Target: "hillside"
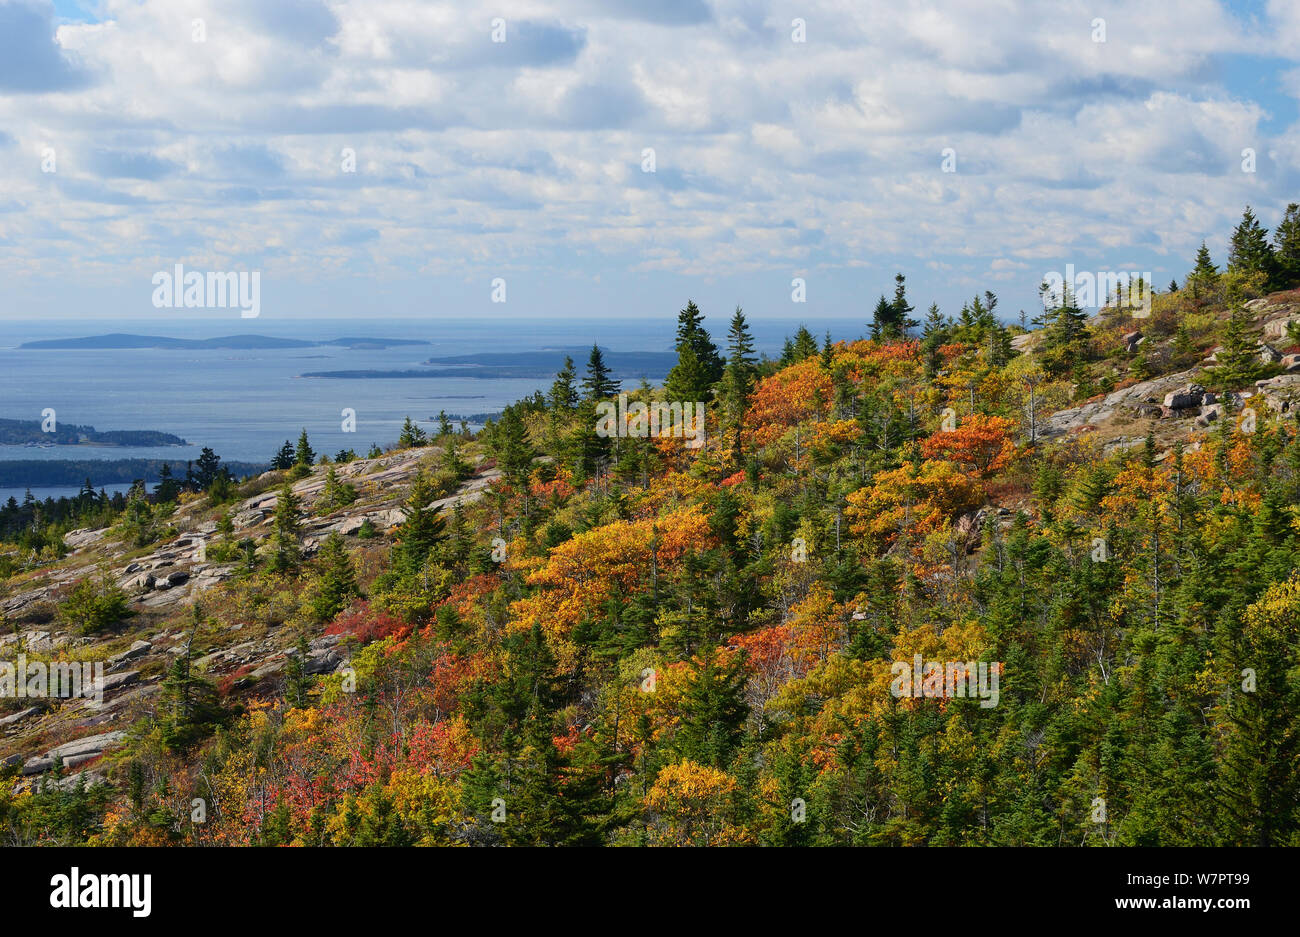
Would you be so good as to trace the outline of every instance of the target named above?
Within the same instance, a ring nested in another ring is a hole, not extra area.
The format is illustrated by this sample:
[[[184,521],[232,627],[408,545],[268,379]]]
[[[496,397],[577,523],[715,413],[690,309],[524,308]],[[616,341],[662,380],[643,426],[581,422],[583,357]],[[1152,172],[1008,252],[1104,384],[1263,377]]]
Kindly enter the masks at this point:
[[[1300,845],[1300,577],[1300,449],[1295,402],[1300,396],[1300,296],[1234,267],[1157,294],[1147,315],[1112,304],[1088,316],[1065,294],[1034,330],[1000,324],[988,293],[949,319],[935,310],[910,338],[904,289],[877,310],[872,339],[820,343],[801,329],[778,361],[756,361],[740,309],[717,348],[693,303],[679,315],[677,360],[662,389],[622,387],[631,402],[707,402],[705,444],[637,435],[635,422],[601,433],[616,388],[598,351],[582,377],[566,368],[548,393],[513,405],[478,435],[447,433],[369,458],[264,474],[225,494],[184,495],[177,506],[133,501],[113,527],[63,531],[64,556],[25,565],[15,545],[3,594],[4,659],[106,661],[103,701],[0,700],[1,827],[14,842],[119,844],[265,844]]]

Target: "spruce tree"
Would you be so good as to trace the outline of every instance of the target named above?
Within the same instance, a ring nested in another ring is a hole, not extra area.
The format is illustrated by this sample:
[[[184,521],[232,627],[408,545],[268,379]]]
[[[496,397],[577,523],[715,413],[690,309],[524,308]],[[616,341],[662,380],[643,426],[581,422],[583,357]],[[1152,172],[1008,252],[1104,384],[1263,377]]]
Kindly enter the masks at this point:
[[[432,482],[422,471],[414,481],[405,504],[405,520],[399,530],[397,547],[395,553],[401,564],[410,572],[420,569],[436,545],[446,538],[445,523],[440,508],[430,507],[435,498],[436,492]]]
[[[300,465],[311,466],[315,461],[316,455],[309,443],[306,430],[303,428],[300,434],[295,451],[295,464]]]
[[[271,461],[271,467],[276,470],[287,470],[293,467],[295,459],[295,451],[293,446],[289,440],[286,440],[284,444]]]
[[[578,406],[579,396],[575,386],[576,375],[574,363],[571,357],[566,355],[562,369],[557,373],[548,396],[549,409],[555,414],[566,415]]]
[[[1277,267],[1277,289],[1288,289],[1300,284],[1300,204],[1290,203],[1287,207],[1282,220],[1274,231],[1274,249]]]
[[[597,402],[610,399],[616,395],[620,388],[620,383],[610,377],[611,371],[604,361],[603,354],[598,345],[593,344],[587,365],[587,370],[582,382],[582,386],[585,399]]]
[[[1223,348],[1216,354],[1215,381],[1224,390],[1238,389],[1250,383],[1258,372],[1257,342],[1251,333],[1252,317],[1240,304],[1234,304],[1223,327],[1221,342]]]
[[[269,565],[274,572],[285,572],[296,570],[301,562],[301,548],[300,544],[301,528],[298,518],[300,503],[294,492],[290,483],[286,480],[278,492],[271,536],[271,557]]]
[[[682,346],[678,352],[678,361],[667,376],[665,390],[668,400],[680,402],[707,402],[711,383],[706,368],[697,356],[693,347],[688,344]]]
[[[316,559],[317,579],[310,606],[313,617],[320,623],[329,622],[355,598],[361,594],[357,584],[355,571],[341,536],[336,532],[332,532],[321,546]]]
[[[690,346],[703,370],[709,387],[721,380],[723,369],[723,362],[709,334],[703,326],[704,317],[693,301],[688,301],[687,306],[679,312],[676,340],[676,349],[680,355],[683,347]]]
[[[403,449],[416,448],[426,445],[427,439],[425,431],[421,428],[407,415],[404,421],[399,437],[398,446]]]
[[[1208,297],[1218,284],[1220,276],[1217,267],[1213,262],[1207,244],[1203,241],[1196,255],[1195,265],[1187,280],[1187,285],[1191,287],[1193,297],[1199,299]]]
[[[1257,220],[1251,208],[1247,206],[1240,222],[1231,236],[1228,265],[1230,271],[1259,276],[1266,289],[1276,278],[1276,259],[1268,239],[1268,232]]]

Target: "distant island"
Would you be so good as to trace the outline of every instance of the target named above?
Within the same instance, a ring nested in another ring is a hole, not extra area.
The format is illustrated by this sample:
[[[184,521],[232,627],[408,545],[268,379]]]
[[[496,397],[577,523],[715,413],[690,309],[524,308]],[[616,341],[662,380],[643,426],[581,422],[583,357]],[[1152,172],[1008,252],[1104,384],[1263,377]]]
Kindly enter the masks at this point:
[[[563,367],[565,356],[572,358],[579,367],[586,360],[590,346],[569,348],[558,348],[524,352],[495,352],[430,358],[422,362],[422,369],[388,370],[341,370],[306,372],[300,377],[334,379],[409,378],[548,379]],[[677,362],[677,352],[615,352],[602,349],[604,360],[617,380],[630,381],[645,378],[651,381],[662,380]]]
[[[0,419],[0,445],[24,445],[37,447],[86,445],[132,447],[173,446],[187,446],[186,440],[173,434],[155,431],[141,430],[98,431],[92,426],[58,422],[53,432],[43,432],[41,420],[25,420]]]
[[[307,348],[325,346],[338,346],[356,349],[379,349],[402,346],[430,345],[428,340],[376,338],[368,337],[344,337],[326,340],[305,340],[248,334],[206,339],[188,339],[120,333],[76,338],[40,340],[21,343],[18,349],[37,350],[74,349],[152,349],[207,350],[231,349],[236,350]]]

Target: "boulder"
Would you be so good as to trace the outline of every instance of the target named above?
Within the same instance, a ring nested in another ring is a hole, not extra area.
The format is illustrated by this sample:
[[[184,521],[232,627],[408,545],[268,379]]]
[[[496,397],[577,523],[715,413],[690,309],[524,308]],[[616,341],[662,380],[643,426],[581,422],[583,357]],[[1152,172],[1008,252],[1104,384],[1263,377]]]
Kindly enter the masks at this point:
[[[148,653],[152,648],[151,642],[137,639],[127,650],[108,658],[108,663],[110,669],[140,657]]]
[[[0,718],[0,727],[5,727],[16,724],[40,712],[40,707],[30,707],[18,712]]]
[[[98,529],[83,528],[70,531],[62,537],[64,544],[74,551],[95,543],[103,539],[108,532],[108,528]]]
[[[1200,406],[1203,401],[1205,390],[1200,384],[1190,384],[1184,387],[1174,390],[1166,394],[1163,400],[1163,406],[1169,410],[1184,410]]]
[[[1283,357],[1282,353],[1278,350],[1265,342],[1260,342],[1257,348],[1260,360],[1263,364],[1270,364],[1280,362]]]

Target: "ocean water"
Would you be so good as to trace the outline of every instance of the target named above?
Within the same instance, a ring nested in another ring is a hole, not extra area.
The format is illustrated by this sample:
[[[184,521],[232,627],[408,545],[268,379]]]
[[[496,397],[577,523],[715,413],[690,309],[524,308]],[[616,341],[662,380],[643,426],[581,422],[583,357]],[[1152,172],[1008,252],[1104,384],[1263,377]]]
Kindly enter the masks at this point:
[[[309,379],[298,376],[304,372],[352,369],[419,369],[426,358],[487,352],[522,352],[562,347],[589,348],[593,341],[612,351],[672,351],[676,322],[672,314],[653,321],[461,319],[206,319],[78,320],[0,320],[0,418],[39,420],[44,409],[53,407],[60,422],[94,426],[98,430],[155,430],[179,435],[192,445],[182,447],[0,446],[0,459],[94,459],[159,458],[181,467],[208,445],[225,460],[264,462],[305,427],[317,454],[353,448],[363,455],[370,445],[394,443],[406,416],[434,428],[439,410],[454,414],[490,413],[551,384],[550,378]],[[346,336],[427,340],[432,344],[381,349],[355,349],[332,346],[282,350],[164,350],[18,349],[26,341],[98,335],[117,332],[196,339],[247,333],[321,341]],[[754,319],[751,324],[759,351],[774,354],[799,322]],[[819,337],[829,327],[837,339],[859,337],[860,324],[840,321],[807,323]],[[342,409],[356,410],[356,432],[342,432]],[[54,486],[32,486],[38,498],[74,492]],[[718,346],[724,345],[725,320],[708,323]],[[0,499],[23,496],[23,490],[0,489]],[[572,353],[580,373],[586,353]]]

